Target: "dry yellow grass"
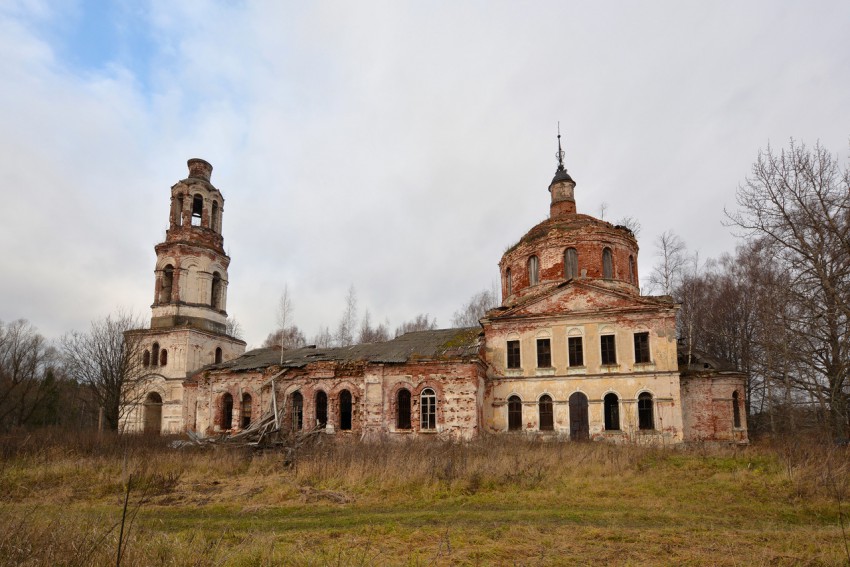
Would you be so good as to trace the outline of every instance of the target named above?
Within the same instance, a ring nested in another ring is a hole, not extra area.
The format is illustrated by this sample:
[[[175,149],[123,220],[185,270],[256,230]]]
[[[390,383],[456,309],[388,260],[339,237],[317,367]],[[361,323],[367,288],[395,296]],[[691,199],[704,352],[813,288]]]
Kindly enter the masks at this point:
[[[773,447],[663,449],[599,444],[543,443],[516,437],[487,438],[467,445],[430,442],[378,445],[317,443],[289,459],[275,452],[255,453],[240,449],[172,450],[161,439],[42,435],[0,439],[0,565],[114,565],[126,482],[132,479],[122,565],[555,565],[571,564],[796,565],[847,564],[848,556],[842,523],[850,476],[848,449],[801,441]]]

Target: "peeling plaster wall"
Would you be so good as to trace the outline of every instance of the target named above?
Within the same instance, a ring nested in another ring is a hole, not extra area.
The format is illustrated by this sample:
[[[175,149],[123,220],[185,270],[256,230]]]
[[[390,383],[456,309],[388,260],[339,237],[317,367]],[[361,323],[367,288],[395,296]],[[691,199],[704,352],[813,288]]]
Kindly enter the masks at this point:
[[[682,375],[681,386],[685,420],[685,440],[691,442],[716,441],[748,443],[747,418],[744,400],[746,377],[739,373],[717,373],[707,372]],[[734,427],[733,412],[733,394],[737,390],[741,424],[738,428]]]

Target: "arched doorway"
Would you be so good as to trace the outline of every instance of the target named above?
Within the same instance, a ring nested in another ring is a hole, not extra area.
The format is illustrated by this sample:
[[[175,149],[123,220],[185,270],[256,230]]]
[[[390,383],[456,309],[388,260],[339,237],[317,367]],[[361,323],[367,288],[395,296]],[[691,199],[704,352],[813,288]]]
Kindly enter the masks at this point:
[[[569,397],[570,427],[570,434],[571,440],[589,440],[588,399],[586,395],[580,392],[576,392]]]
[[[146,397],[144,405],[144,426],[143,431],[147,434],[160,434],[161,430],[162,412],[162,398],[157,392],[151,392]]]

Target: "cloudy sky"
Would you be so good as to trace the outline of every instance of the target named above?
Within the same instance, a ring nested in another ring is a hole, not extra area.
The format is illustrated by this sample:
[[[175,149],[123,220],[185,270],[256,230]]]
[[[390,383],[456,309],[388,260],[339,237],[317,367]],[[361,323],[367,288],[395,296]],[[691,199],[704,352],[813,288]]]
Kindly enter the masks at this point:
[[[641,274],[645,279],[654,261],[654,240],[663,230],[673,230],[705,259],[734,249],[736,240],[722,220],[760,147],[785,147],[791,137],[812,145],[818,140],[846,160],[850,128],[850,1],[466,2],[271,2],[0,0],[0,243],[0,321],[27,318],[51,339],[123,306],[148,316],[153,294],[154,245],[165,237],[171,185],[186,176],[186,159],[199,156],[214,164],[213,182],[224,194],[224,244],[232,259],[227,311],[241,323],[249,345],[258,345],[275,326],[275,309],[283,284],[290,286],[296,321],[309,337],[323,325],[336,326],[350,284],[374,321],[389,320],[391,328],[419,313],[430,313],[444,328],[468,297],[498,281],[497,263],[503,251],[549,212],[547,186],[554,173],[556,123],[560,121],[568,170],[576,178],[578,211],[615,220],[629,215],[640,220]]]

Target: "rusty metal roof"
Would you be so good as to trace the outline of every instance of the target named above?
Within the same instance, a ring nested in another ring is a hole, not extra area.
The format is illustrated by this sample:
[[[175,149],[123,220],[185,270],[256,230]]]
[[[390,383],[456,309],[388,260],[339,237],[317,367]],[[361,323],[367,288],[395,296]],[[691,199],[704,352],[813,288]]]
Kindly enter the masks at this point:
[[[423,361],[436,361],[469,360],[478,357],[480,327],[410,332],[386,342],[354,345],[346,347],[328,348],[307,347],[283,351],[283,368],[302,368],[311,363],[320,362],[356,362],[394,364]],[[252,350],[233,360],[205,367],[206,370],[227,370],[238,372],[257,370],[274,366],[281,366],[281,353],[279,348],[271,347]]]

